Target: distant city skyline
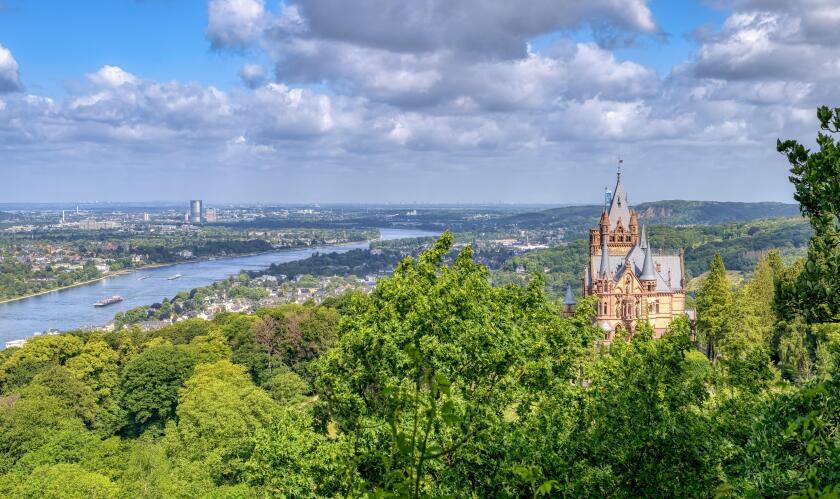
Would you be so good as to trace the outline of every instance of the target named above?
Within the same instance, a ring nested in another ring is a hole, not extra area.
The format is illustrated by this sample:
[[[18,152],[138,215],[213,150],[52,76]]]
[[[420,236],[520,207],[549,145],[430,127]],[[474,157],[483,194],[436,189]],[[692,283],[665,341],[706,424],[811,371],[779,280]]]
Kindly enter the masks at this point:
[[[614,181],[617,157],[625,158],[623,180],[635,203],[668,199],[793,202],[786,160],[774,150],[776,138],[795,138],[811,145],[817,132],[816,106],[840,106],[836,91],[840,73],[840,4],[833,0],[739,1],[593,0],[585,3],[542,0],[528,3],[437,0],[410,3],[375,0],[348,3],[335,0],[156,0],[93,0],[85,3],[0,1],[0,202],[167,201],[212,200],[216,203],[484,203],[597,204]]]

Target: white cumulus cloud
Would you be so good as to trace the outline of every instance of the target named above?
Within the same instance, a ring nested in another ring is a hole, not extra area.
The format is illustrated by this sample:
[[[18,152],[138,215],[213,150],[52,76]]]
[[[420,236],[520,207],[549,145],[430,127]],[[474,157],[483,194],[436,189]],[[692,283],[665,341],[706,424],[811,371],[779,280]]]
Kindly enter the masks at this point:
[[[13,56],[10,50],[0,44],[0,93],[9,92],[21,91],[23,86],[20,80],[18,63]]]
[[[206,34],[215,48],[228,47],[242,48],[258,39],[265,27],[266,19],[265,5],[263,0],[210,0],[208,7],[208,23]]]

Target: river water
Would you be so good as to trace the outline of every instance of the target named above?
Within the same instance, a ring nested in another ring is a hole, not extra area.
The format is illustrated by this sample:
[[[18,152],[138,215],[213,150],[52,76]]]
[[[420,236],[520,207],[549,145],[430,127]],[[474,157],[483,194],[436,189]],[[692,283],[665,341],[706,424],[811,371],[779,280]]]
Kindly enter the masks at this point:
[[[51,329],[68,330],[88,326],[102,325],[110,321],[117,312],[161,301],[165,297],[171,298],[180,291],[205,286],[237,274],[243,270],[261,270],[273,263],[282,263],[304,259],[316,252],[344,252],[358,248],[368,248],[369,241],[350,244],[282,250],[256,255],[183,263],[169,266],[143,270],[108,278],[89,284],[17,301],[0,304],[0,350],[4,347],[6,341],[28,337],[34,333]],[[380,239],[387,240],[436,235],[430,232],[407,229],[380,229]],[[94,302],[113,295],[121,295],[125,300],[117,304],[99,308],[93,306]],[[177,274],[182,274],[180,278],[173,280],[167,279]]]

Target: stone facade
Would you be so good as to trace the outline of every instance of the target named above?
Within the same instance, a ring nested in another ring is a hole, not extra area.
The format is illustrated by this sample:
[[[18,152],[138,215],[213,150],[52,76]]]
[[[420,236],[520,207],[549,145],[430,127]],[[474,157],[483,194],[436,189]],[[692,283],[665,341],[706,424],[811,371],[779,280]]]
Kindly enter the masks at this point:
[[[605,204],[598,226],[589,231],[589,264],[585,267],[583,279],[583,296],[595,295],[599,298],[596,321],[604,332],[604,342],[609,343],[620,333],[633,334],[639,322],[647,320],[654,329],[656,337],[661,337],[673,319],[685,314],[685,284],[683,254],[671,254],[657,253],[648,245],[644,227],[639,228],[638,216],[629,204],[619,173],[614,191]]]

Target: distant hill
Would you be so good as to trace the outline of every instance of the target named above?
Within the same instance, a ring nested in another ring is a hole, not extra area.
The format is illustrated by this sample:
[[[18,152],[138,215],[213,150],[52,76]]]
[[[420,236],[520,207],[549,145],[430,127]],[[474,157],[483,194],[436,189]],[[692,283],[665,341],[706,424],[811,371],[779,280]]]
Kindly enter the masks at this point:
[[[759,202],[755,203],[666,200],[640,204],[633,207],[640,215],[639,222],[651,225],[711,225],[724,223],[784,217],[799,217],[799,205],[774,202]],[[568,240],[584,236],[590,228],[595,226],[603,209],[601,205],[585,205],[556,208],[537,212],[516,214],[501,218],[494,221],[497,226],[514,226],[524,228],[562,228],[566,230]]]
[[[640,204],[634,207],[639,215],[640,222],[662,225],[706,225],[771,218],[788,217],[795,217],[799,215],[799,205],[774,202],[759,202],[755,203],[699,201],[667,200]]]

